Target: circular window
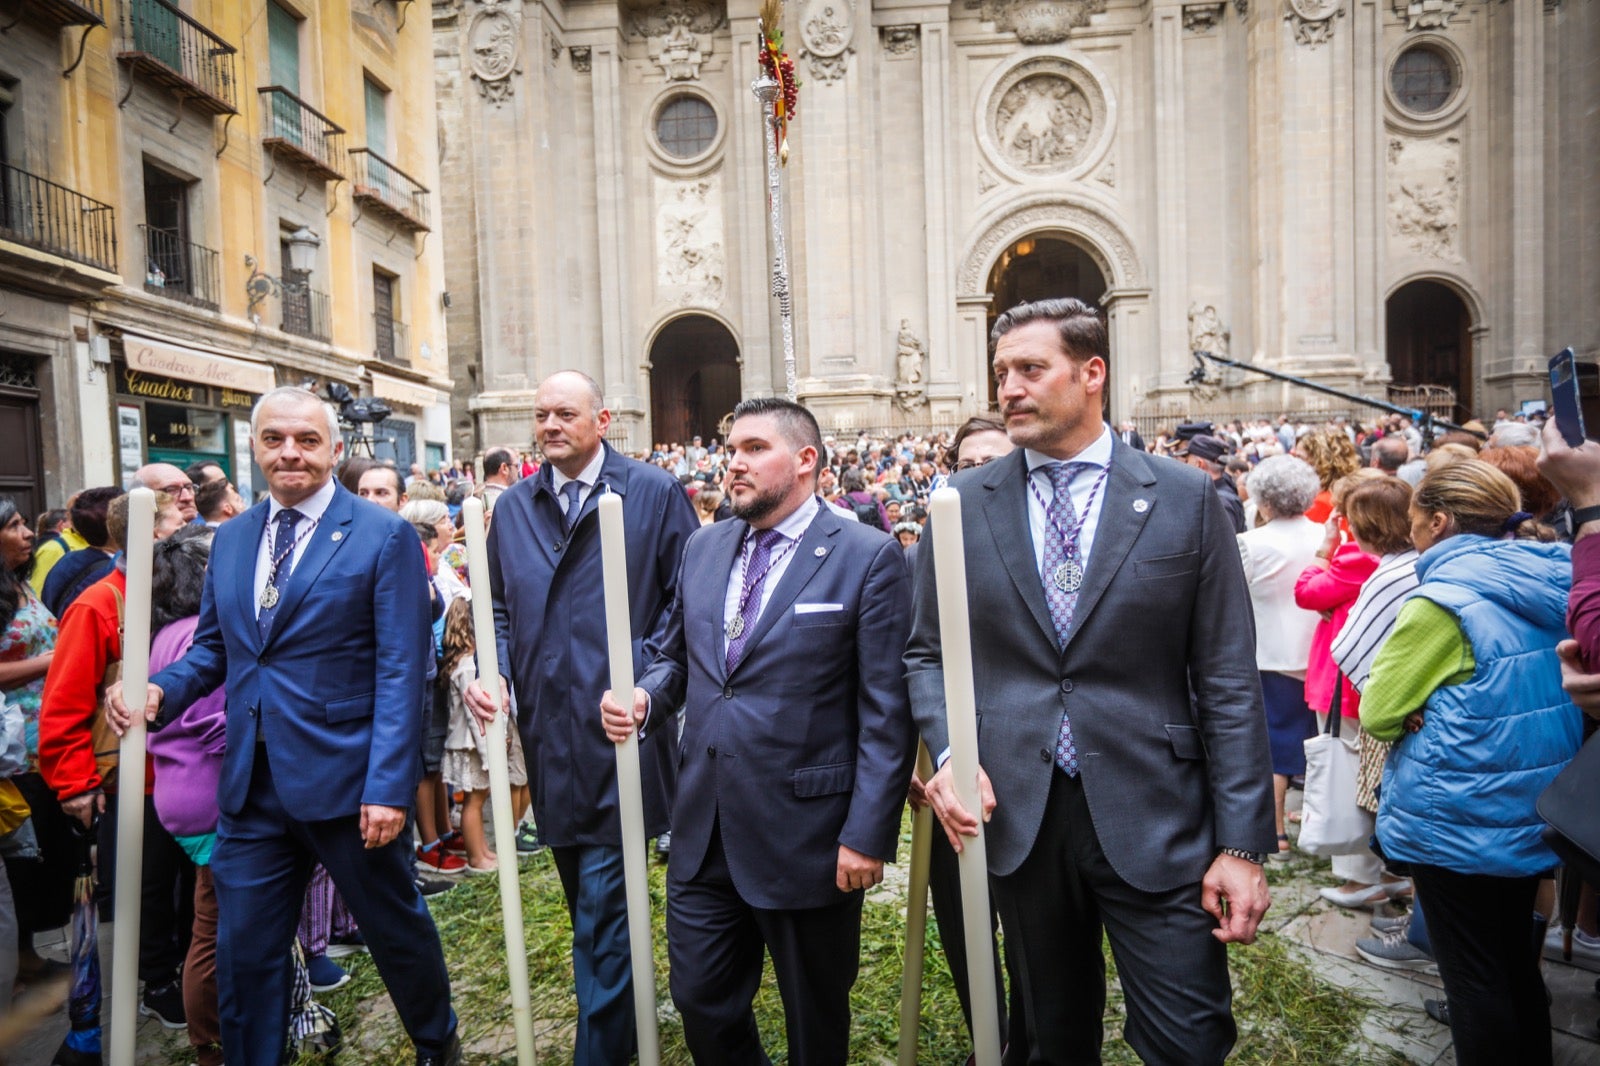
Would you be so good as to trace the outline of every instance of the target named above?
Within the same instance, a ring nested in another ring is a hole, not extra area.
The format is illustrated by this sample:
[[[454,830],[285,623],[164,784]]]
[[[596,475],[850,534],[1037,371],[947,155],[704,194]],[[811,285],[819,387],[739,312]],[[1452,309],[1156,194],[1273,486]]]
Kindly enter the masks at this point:
[[[673,97],[664,104],[657,114],[655,129],[657,142],[666,154],[677,159],[692,159],[707,151],[715,141],[718,129],[717,116],[712,106],[699,96],[684,94]]]
[[[1455,94],[1458,84],[1457,70],[1451,59],[1437,48],[1427,45],[1416,45],[1402,52],[1393,65],[1390,76],[1390,85],[1395,99],[1402,108],[1414,114],[1429,115],[1443,110]]]

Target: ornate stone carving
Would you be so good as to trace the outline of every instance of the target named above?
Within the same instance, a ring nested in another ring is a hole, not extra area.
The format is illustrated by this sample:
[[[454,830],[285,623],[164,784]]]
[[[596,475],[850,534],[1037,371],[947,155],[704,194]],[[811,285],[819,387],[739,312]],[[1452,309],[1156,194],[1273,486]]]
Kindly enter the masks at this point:
[[[980,144],[997,169],[1020,181],[1065,175],[1080,176],[1087,172],[1104,152],[1110,130],[1109,102],[1096,77],[1075,61],[1054,55],[1035,55],[1005,69],[984,90],[983,112],[980,117]]]
[[[512,96],[514,87],[512,76],[521,73],[519,62],[520,14],[509,4],[492,2],[474,16],[468,31],[469,69],[481,96],[499,107]]]
[[[1450,18],[1456,14],[1462,5],[1462,0],[1394,0],[1395,13],[1406,21],[1406,30],[1411,31],[1422,29],[1442,29],[1448,26]]]
[[[1191,351],[1205,351],[1224,356],[1228,355],[1231,333],[1223,325],[1214,305],[1197,302],[1191,304],[1187,313],[1189,328],[1189,345]]]
[[[700,67],[713,52],[713,33],[726,24],[725,9],[704,0],[666,0],[629,19],[629,31],[647,39],[650,58],[659,66],[670,81],[693,80],[698,78]]]
[[[980,195],[986,194],[991,191],[999,185],[999,181],[985,169],[980,167],[978,171],[978,186]]]
[[[984,293],[989,270],[1001,250],[1009,246],[1022,236],[1044,230],[1064,231],[1082,235],[1085,247],[1110,288],[1136,288],[1144,284],[1144,274],[1133,247],[1121,230],[1100,213],[1075,204],[1060,201],[1036,202],[997,219],[963,258],[958,277],[957,295]]]
[[[720,176],[714,174],[694,181],[674,181],[658,176],[655,181],[656,195],[657,288],[661,298],[681,306],[717,307],[722,301],[725,285],[725,263]]]
[[[1234,4],[1237,15],[1241,21],[1247,18],[1249,10],[1248,0],[1234,0]]]
[[[926,352],[922,343],[911,330],[909,320],[902,318],[898,332],[896,352],[896,403],[903,411],[912,412],[926,403],[924,364]]]
[[[707,0],[663,0],[644,7],[629,18],[627,28],[633,35],[644,38],[664,37],[668,35],[676,25],[683,25],[693,34],[712,34],[726,26],[725,5]]]
[[[1107,0],[981,0],[981,19],[994,23],[998,31],[1015,33],[1021,42],[1027,44],[1049,44],[1065,40],[1072,29],[1087,26],[1091,15],[1104,12]]]
[[[1316,47],[1331,40],[1336,19],[1344,17],[1343,0],[1287,0],[1287,9],[1283,18],[1291,23],[1297,43],[1305,46]]]
[[[848,58],[853,52],[853,0],[813,0],[806,10],[801,32],[802,42],[801,57],[807,60],[811,74],[818,81],[825,84],[841,80],[848,69]]]
[[[1387,189],[1388,217],[1391,248],[1402,254],[1411,253],[1434,259],[1458,261],[1460,138],[1454,134],[1439,138],[1404,138],[1391,135],[1388,145]]]
[[[1215,0],[1215,2],[1195,3],[1185,4],[1182,9],[1183,24],[1185,31],[1197,34],[1204,34],[1212,32],[1221,19],[1225,5],[1224,0]]]
[[[890,59],[905,58],[916,55],[919,39],[919,27],[915,25],[885,26],[882,31],[882,38],[885,52]]]
[[[546,40],[550,65],[555,66],[565,48],[560,41],[554,34],[547,31]]]
[[[1109,188],[1114,188],[1116,184],[1116,167],[1114,162],[1105,164],[1095,179]]]
[[[569,50],[574,70],[580,73],[591,73],[592,53],[591,46],[571,46]]]

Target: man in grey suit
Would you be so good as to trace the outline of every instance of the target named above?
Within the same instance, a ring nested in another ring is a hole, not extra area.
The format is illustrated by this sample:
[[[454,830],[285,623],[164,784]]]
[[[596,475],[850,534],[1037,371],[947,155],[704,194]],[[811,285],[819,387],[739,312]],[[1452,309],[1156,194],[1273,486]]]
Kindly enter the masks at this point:
[[[1117,441],[1100,414],[1109,358],[1105,321],[1076,299],[1015,306],[996,321],[991,337],[993,368],[1013,454],[952,479],[961,492],[979,725],[980,786],[991,879],[1009,950],[1019,952],[1031,1063],[1099,1062],[1105,998],[1102,928],[1109,937],[1127,1004],[1126,1040],[1147,1063],[1221,1063],[1235,1040],[1225,943],[1252,941],[1269,899],[1260,863],[1275,840],[1268,754],[1247,591],[1233,533],[1207,477],[1182,464],[1140,453]],[[928,784],[929,799],[954,846],[977,832],[978,814],[962,807],[951,782],[933,552],[924,551],[916,568],[912,634],[905,658],[914,716],[941,768]]]
[[[858,971],[862,898],[895,855],[915,739],[899,662],[909,626],[909,577],[898,543],[883,533],[846,519],[814,495],[823,442],[814,417],[797,403],[755,398],[735,407],[727,482],[735,520],[701,527],[687,541],[676,598],[658,654],[625,710],[607,693],[602,705],[607,735],[620,743],[637,724],[647,737],[672,728],[670,716],[685,707],[667,884],[667,930],[673,1000],[683,1016],[685,1040],[698,1066],[767,1064],[751,1008],[766,950],[771,956],[786,1014],[789,1062],[801,1066],[844,1066],[848,1057],[851,987]]]

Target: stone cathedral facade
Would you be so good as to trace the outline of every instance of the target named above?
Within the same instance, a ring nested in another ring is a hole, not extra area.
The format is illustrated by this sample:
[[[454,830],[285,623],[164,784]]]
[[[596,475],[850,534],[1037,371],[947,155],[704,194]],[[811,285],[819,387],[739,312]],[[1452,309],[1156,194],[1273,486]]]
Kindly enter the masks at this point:
[[[1112,336],[1110,411],[1115,418],[1184,412],[1202,401],[1240,411],[1305,409],[1307,393],[1247,373],[1210,371],[1198,392],[1189,379],[1196,347],[1378,397],[1390,386],[1431,385],[1460,418],[1545,397],[1545,358],[1568,343],[1592,362],[1600,345],[1600,3],[1558,0],[788,0],[783,29],[802,84],[784,177],[800,395],[828,429],[948,426],[991,403],[985,335],[996,313],[1021,299],[1070,294],[1103,306]],[[713,432],[738,398],[783,391],[784,367],[771,273],[762,118],[750,86],[757,72],[756,0],[433,0],[455,449],[530,440],[532,389],[547,372],[581,366],[602,383],[616,419],[611,439],[630,447]]]

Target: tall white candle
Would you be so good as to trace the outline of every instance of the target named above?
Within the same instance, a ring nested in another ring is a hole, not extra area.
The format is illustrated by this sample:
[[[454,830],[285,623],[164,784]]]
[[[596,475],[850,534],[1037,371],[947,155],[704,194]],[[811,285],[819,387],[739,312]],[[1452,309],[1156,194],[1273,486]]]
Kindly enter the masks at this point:
[[[618,791],[637,1032],[639,1066],[659,1066],[660,1055],[656,1011],[656,997],[638,737],[636,731],[616,747]],[[598,501],[610,670],[610,686],[616,700],[624,707],[632,706],[634,679],[623,507],[620,496],[607,492]]]
[[[124,599],[121,684],[133,720],[120,740],[118,769],[117,838],[113,922],[112,1002],[109,1057],[111,1066],[134,1066],[137,1022],[139,944],[146,765],[146,723],[144,715],[149,674],[152,568],[154,540],[154,492],[142,486],[130,491],[126,538],[126,589]]]
[[[978,836],[964,839],[959,864],[976,1062],[977,1066],[1000,1066],[1001,1048],[993,967],[985,963],[993,954],[983,823],[977,783],[979,757],[960,492],[947,486],[931,494],[929,523],[932,531],[951,770],[955,789],[962,805],[980,818]]]
[[[517,1066],[533,1066],[535,1056],[523,915],[520,898],[507,749],[508,713],[499,713],[489,728],[487,743],[494,836],[499,849],[498,877],[517,1050]],[[493,615],[491,579],[487,555],[483,500],[469,496],[462,505],[472,600],[474,631],[480,685],[496,699],[500,700],[500,673]]]
[[[931,807],[925,806],[913,815],[907,910],[907,918],[900,1009],[897,1066],[916,1066],[924,963],[928,889],[933,827]],[[931,761],[925,745],[919,743],[916,767],[917,776],[926,783],[932,775]]]

